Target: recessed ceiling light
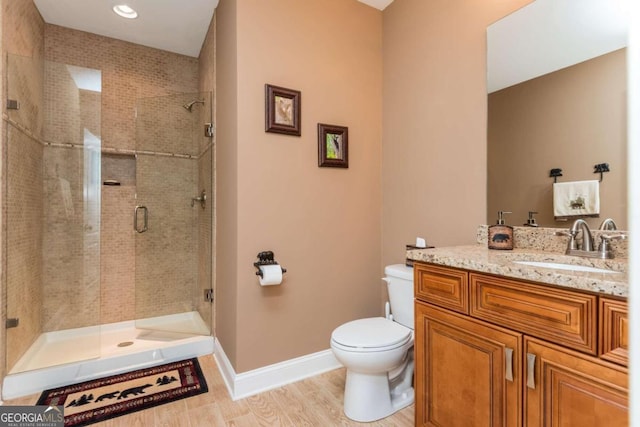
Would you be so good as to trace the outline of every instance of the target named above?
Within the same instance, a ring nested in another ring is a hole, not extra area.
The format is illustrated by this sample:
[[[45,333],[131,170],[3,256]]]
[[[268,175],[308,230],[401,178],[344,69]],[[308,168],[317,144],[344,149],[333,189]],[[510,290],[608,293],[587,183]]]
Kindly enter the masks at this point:
[[[113,7],[113,11],[120,16],[126,18],[130,19],[134,19],[138,17],[138,13],[133,9],[127,5],[121,4],[123,5],[117,5]]]

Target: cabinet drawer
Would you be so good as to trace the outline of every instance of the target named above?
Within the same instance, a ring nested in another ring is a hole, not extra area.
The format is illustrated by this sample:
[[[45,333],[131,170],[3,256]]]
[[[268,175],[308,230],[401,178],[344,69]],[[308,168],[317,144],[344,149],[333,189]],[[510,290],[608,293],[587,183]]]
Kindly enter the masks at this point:
[[[414,279],[415,297],[420,300],[464,314],[469,314],[468,283],[468,274],[465,270],[460,270],[448,267],[441,267],[429,264],[414,263]]]
[[[515,281],[481,274],[471,273],[470,278],[471,299],[470,312],[472,316],[534,336],[594,355],[597,355],[596,326],[597,317],[596,313],[597,305],[596,296],[558,289],[550,287]]]
[[[600,297],[600,317],[599,321],[600,329],[600,358],[628,367],[628,318],[627,303],[623,301]]]

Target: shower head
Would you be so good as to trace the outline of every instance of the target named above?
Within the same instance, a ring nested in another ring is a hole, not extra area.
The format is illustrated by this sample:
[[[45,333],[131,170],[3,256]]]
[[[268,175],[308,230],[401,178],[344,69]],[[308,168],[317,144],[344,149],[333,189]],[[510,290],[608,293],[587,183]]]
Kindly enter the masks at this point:
[[[198,104],[203,104],[206,102],[203,100],[193,100],[183,105],[182,107],[186,109],[187,111],[192,112],[193,105]]]

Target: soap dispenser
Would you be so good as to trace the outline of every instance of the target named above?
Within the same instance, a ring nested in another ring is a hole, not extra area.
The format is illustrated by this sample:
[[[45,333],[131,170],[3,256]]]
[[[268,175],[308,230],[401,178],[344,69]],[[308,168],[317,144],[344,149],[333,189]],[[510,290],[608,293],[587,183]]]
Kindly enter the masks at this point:
[[[513,227],[511,226],[505,225],[504,214],[509,214],[513,212],[499,211],[497,223],[488,227],[488,249],[509,250],[513,250]]]
[[[539,213],[534,211],[529,211],[528,214],[528,218],[526,223],[522,225],[532,227],[538,227],[538,225],[536,222],[534,215]]]

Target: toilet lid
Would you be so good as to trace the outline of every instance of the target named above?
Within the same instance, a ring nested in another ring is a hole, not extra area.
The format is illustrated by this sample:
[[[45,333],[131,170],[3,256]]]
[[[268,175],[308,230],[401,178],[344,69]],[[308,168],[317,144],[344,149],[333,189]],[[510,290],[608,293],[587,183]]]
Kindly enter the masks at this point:
[[[332,340],[339,344],[345,346],[361,348],[375,348],[391,346],[405,342],[410,339],[412,330],[397,323],[382,317],[355,320],[344,324],[335,329],[332,334]]]

